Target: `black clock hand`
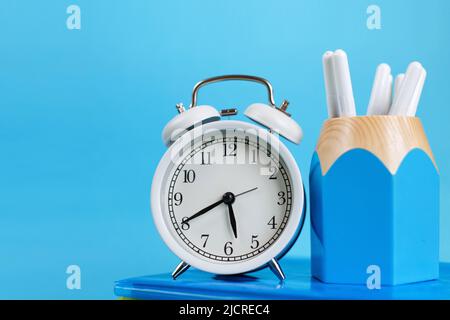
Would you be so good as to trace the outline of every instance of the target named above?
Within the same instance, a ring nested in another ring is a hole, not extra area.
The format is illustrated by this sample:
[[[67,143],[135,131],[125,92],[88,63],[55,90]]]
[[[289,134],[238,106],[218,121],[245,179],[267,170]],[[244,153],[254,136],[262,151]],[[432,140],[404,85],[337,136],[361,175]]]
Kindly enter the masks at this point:
[[[194,219],[208,212],[223,203],[233,203],[236,197],[241,196],[250,192],[254,191],[259,188],[254,188],[241,193],[236,196],[229,192],[225,194],[222,198],[222,199],[203,209],[193,215],[182,222],[182,224],[185,224]]]
[[[194,219],[206,213],[223,203],[224,203],[224,199],[222,199],[205,208],[201,210],[182,222],[182,224],[185,224]]]
[[[236,221],[233,209],[231,203],[230,203],[228,204],[227,204],[229,212],[229,216],[230,222],[235,238],[237,239],[237,228]]]
[[[236,239],[238,238],[237,233],[237,225],[235,216],[234,211],[232,205],[237,197],[241,196],[256,190],[259,189],[256,187],[254,188],[246,191],[231,197],[231,199],[226,197],[227,193],[224,197],[224,201],[227,205],[228,207],[230,223],[233,231],[233,233]]]

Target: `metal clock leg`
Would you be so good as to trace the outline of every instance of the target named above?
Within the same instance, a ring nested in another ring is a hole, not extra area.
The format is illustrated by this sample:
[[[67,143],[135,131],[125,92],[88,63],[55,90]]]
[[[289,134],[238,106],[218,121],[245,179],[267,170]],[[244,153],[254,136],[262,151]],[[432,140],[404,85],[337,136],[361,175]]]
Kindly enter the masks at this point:
[[[286,278],[284,273],[281,267],[276,259],[272,259],[269,263],[269,267],[273,273],[277,276],[280,281],[284,281]]]
[[[172,271],[172,276],[173,280],[175,280],[182,274],[190,268],[190,265],[183,261],[181,261],[177,266],[173,272]]]

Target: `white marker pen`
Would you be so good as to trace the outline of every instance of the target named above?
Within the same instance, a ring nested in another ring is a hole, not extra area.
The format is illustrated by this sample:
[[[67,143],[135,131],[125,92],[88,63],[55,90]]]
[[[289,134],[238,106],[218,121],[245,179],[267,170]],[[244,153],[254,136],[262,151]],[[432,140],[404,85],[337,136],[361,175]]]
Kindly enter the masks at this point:
[[[392,99],[392,86],[393,78],[391,74],[391,69],[389,65],[385,64],[380,64],[377,68],[368,108],[367,115],[384,115],[388,114],[391,105]]]
[[[354,99],[351,79],[349,65],[347,55],[343,50],[337,50],[333,55],[333,62],[335,79],[337,96],[338,101],[339,105],[340,115],[344,117],[351,117],[356,116],[356,111]]]
[[[337,97],[335,78],[334,72],[333,61],[333,52],[327,51],[323,56],[323,70],[327,102],[328,112],[329,118],[333,118],[340,117],[341,113],[339,109],[339,105]]]
[[[400,73],[402,74],[398,74],[395,80],[394,89],[394,93],[393,97],[395,98],[399,93],[400,88],[403,82],[405,75],[406,74]]]
[[[414,62],[409,65],[406,73],[399,90],[398,95],[394,96],[394,101],[391,108],[390,113],[392,115],[415,116],[422,91],[425,81],[426,75],[426,71],[419,62]]]

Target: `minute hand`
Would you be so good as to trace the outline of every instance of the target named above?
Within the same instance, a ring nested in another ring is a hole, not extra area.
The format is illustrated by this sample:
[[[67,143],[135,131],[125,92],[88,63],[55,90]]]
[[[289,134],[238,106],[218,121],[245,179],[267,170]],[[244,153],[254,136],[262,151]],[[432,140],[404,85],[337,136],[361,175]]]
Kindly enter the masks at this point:
[[[224,202],[224,200],[222,199],[218,201],[203,209],[193,215],[187,219],[182,222],[182,224],[185,224],[194,219],[204,214],[218,206]]]

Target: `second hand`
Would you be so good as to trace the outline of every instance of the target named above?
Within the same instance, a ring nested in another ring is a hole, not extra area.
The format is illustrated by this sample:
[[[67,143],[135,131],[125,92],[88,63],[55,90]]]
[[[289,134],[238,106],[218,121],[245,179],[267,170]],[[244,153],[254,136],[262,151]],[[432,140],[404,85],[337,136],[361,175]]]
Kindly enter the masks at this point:
[[[235,195],[235,198],[243,195],[249,193],[258,189],[258,187],[255,187],[255,188],[248,190],[239,194]]]

